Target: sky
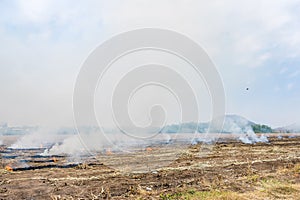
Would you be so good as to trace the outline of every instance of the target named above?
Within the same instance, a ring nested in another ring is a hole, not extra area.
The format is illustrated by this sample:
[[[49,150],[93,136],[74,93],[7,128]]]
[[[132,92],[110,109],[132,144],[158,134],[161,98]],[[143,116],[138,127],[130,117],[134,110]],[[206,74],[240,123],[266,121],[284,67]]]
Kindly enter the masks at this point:
[[[47,125],[68,126],[73,124],[72,99],[73,90],[81,65],[92,51],[103,42],[115,35],[130,30],[147,27],[161,28],[173,30],[188,36],[203,47],[215,64],[222,78],[226,96],[226,112],[232,114],[239,114],[253,121],[270,125],[274,127],[288,125],[300,121],[300,0],[232,0],[220,1],[188,0],[184,1],[174,0],[127,0],[95,1],[47,0],[0,0],[0,122],[6,122],[10,125]]]

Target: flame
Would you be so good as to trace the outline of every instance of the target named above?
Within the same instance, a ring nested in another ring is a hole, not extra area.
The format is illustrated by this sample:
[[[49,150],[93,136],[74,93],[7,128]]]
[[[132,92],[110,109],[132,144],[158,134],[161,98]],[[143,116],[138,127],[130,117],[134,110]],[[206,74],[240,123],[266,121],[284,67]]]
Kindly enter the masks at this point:
[[[8,165],[5,167],[5,170],[10,171],[12,172],[13,170],[13,168]]]
[[[106,154],[108,155],[112,155],[112,153],[111,149],[107,149]]]
[[[54,160],[52,161],[56,163],[58,161],[56,157],[51,158]]]
[[[153,149],[149,147],[147,147],[146,150],[147,152],[151,152]]]

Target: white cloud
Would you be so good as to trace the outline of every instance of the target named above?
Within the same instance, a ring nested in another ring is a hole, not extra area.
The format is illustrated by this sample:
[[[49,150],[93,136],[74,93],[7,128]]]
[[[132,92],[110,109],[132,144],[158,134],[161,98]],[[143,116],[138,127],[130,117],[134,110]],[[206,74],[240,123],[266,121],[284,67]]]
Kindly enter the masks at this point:
[[[18,0],[17,3],[18,8],[20,16],[23,18],[20,18],[26,22],[38,22],[40,23],[49,21],[51,16],[49,15],[49,11],[51,11],[52,10],[48,8],[51,6],[51,1],[47,0],[40,1],[38,0]]]
[[[281,68],[281,70],[279,72],[279,74],[283,74],[287,72],[288,70],[288,68],[286,67],[285,67]]]
[[[265,53],[261,55],[257,56],[258,57],[253,59],[255,60],[252,60],[251,68],[252,67],[258,67],[262,65],[268,60],[272,57],[271,53],[267,52],[268,53]]]
[[[288,90],[292,90],[294,86],[294,83],[289,83],[287,86],[287,88]]]
[[[278,86],[276,86],[275,88],[274,86],[274,91],[277,92],[278,92],[282,89]]]
[[[290,79],[291,78],[298,77],[296,76],[300,75],[300,70],[296,70],[298,71],[294,71],[293,73],[289,74]]]

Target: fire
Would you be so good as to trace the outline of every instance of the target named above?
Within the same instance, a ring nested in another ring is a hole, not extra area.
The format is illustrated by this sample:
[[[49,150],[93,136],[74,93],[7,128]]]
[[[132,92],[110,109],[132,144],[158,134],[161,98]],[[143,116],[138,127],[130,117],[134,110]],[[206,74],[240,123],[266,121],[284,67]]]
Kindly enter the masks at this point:
[[[147,147],[146,150],[147,152],[151,152],[153,149],[149,147]]]
[[[58,161],[56,157],[54,157],[52,158],[53,162],[57,163],[56,162]]]
[[[13,171],[13,168],[8,165],[5,167],[5,170],[9,171]]]
[[[106,154],[108,155],[112,155],[112,153],[111,149],[107,149]]]

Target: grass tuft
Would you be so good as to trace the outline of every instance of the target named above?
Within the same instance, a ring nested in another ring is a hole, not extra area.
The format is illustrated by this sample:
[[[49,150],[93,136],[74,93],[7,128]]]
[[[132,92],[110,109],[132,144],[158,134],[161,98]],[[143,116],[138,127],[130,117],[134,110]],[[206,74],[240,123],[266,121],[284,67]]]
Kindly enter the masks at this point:
[[[244,198],[240,195],[234,192],[226,191],[220,191],[216,190],[208,191],[200,191],[191,190],[184,192],[180,192],[172,194],[161,194],[160,197],[161,200],[196,200],[200,199],[207,200],[243,200]]]

